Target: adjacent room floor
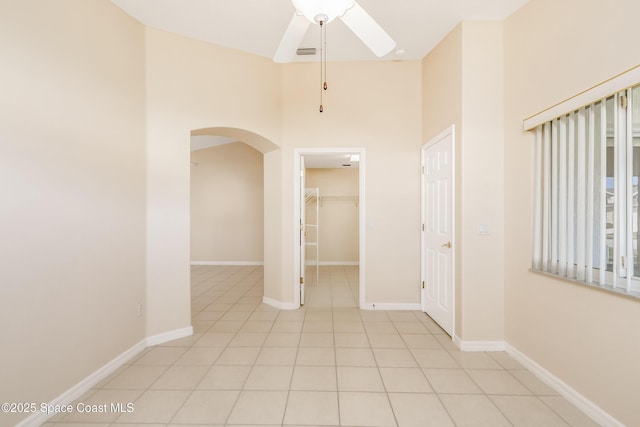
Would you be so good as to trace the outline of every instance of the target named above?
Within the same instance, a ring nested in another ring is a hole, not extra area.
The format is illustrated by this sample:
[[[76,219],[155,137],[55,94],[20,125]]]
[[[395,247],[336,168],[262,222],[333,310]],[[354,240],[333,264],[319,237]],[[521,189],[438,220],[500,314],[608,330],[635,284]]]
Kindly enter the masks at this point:
[[[192,312],[195,335],[148,349],[79,399],[87,404],[133,403],[131,413],[72,414],[55,418],[46,426],[113,425],[175,426],[179,425],[234,426],[442,426],[596,426],[591,420],[503,352],[487,353],[465,353],[456,349],[450,338],[425,313],[409,311],[361,311],[356,308],[358,267],[321,267],[318,283],[308,287],[305,307],[295,311],[280,311],[262,303],[263,287],[262,266],[207,267],[192,267]]]

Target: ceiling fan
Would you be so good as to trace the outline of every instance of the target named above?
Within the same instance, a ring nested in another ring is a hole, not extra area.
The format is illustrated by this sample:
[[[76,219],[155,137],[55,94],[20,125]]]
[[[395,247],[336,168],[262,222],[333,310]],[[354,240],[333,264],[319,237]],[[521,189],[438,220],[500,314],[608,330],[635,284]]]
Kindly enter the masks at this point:
[[[290,62],[295,56],[296,52],[308,29],[309,25],[313,23],[321,25],[327,24],[339,17],[361,40],[376,56],[381,57],[387,54],[395,47],[396,43],[374,19],[354,0],[291,0],[296,10],[289,24],[274,56],[274,61],[280,63]]]

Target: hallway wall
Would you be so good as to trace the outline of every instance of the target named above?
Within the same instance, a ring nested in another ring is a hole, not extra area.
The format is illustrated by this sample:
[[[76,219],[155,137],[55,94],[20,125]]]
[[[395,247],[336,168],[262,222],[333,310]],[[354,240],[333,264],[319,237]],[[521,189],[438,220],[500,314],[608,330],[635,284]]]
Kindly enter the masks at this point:
[[[240,141],[191,152],[191,263],[263,263],[264,227],[264,201],[263,156],[259,151]]]
[[[321,264],[357,264],[359,260],[359,222],[358,185],[359,173],[358,169],[334,169],[308,168],[306,179],[307,188],[319,187],[321,197],[330,197],[319,204],[319,235],[320,245],[319,260]],[[336,196],[352,197],[350,199],[330,199]],[[307,258],[307,262],[312,262],[315,258],[311,259]],[[307,219],[309,223],[309,213]]]

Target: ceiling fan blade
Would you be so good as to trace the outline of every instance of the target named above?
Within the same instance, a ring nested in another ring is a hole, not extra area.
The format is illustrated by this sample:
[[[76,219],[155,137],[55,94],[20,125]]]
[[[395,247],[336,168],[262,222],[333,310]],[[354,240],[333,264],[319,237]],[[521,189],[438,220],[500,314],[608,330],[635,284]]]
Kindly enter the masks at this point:
[[[284,63],[292,61],[300,44],[306,33],[310,23],[303,15],[299,15],[295,13],[292,18],[278,47],[273,58],[276,63]]]
[[[385,31],[358,3],[354,2],[354,6],[346,11],[346,12],[341,18],[344,23],[351,29],[376,56],[381,57],[387,54],[396,46],[395,42]]]

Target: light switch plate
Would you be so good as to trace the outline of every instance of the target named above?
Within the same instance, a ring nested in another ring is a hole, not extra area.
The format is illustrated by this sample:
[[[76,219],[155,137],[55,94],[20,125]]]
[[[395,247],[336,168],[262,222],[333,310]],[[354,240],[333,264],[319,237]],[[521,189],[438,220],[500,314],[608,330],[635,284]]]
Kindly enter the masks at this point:
[[[484,224],[480,223],[479,225],[478,223],[478,234],[481,235],[489,235],[490,233],[490,229],[488,224]]]

